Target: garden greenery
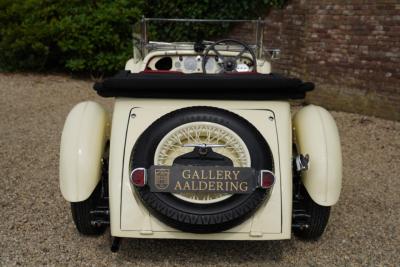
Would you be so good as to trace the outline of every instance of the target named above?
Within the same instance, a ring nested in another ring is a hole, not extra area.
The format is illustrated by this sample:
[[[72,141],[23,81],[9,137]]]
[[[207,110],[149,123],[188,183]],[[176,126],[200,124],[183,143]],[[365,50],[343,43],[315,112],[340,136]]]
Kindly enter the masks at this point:
[[[132,25],[144,15],[148,17],[183,18],[253,19],[263,15],[269,6],[281,6],[284,0],[256,0],[252,1],[244,0],[221,1],[203,0],[195,1],[179,0],[175,1],[137,0],[81,0],[64,1],[60,0],[0,0],[0,71],[45,71],[49,70],[98,73],[109,73],[122,69],[127,59],[132,55]],[[150,29],[153,35],[160,40],[167,38],[173,38],[177,40],[196,38],[216,34],[215,28],[191,28],[189,32],[187,25],[174,26],[164,25],[164,27],[157,26]]]

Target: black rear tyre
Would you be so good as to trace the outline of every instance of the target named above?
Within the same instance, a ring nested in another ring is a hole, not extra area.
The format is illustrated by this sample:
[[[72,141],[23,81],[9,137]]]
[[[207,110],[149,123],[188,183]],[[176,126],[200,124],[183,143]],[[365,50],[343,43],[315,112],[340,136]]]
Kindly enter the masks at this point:
[[[99,235],[104,232],[106,228],[104,225],[100,226],[95,226],[90,223],[94,219],[92,214],[90,214],[90,211],[95,209],[96,205],[100,202],[101,188],[101,184],[100,182],[90,197],[86,200],[79,202],[71,202],[71,208],[72,216],[77,229],[81,234],[88,235]]]
[[[315,240],[319,238],[324,232],[328,222],[330,214],[330,207],[321,206],[314,202],[311,198],[303,186],[302,191],[302,199],[300,200],[301,204],[305,211],[309,216],[304,222],[309,227],[298,228],[294,230],[294,234],[298,237],[302,239],[309,240]]]

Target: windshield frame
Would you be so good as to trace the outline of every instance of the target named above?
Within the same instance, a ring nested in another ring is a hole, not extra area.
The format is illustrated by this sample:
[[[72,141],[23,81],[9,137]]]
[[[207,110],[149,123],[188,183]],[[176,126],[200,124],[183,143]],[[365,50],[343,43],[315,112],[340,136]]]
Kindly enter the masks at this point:
[[[260,18],[256,20],[244,20],[222,19],[197,19],[175,18],[150,18],[142,17],[140,21],[133,26],[133,36],[134,58],[144,58],[151,50],[177,50],[182,48],[185,50],[189,46],[194,44],[196,42],[162,42],[162,40],[154,41],[149,41],[148,28],[148,22],[165,22],[188,23],[210,23],[214,24],[223,23],[250,23],[254,25],[255,29],[254,43],[249,44],[250,47],[254,49],[254,52],[257,58],[262,58],[264,53],[263,43],[264,43],[263,37],[265,21]],[[205,41],[207,46],[208,41]]]

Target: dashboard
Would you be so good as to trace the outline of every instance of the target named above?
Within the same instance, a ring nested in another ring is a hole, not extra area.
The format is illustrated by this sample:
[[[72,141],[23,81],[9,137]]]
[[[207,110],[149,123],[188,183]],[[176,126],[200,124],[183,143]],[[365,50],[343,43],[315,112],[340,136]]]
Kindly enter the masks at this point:
[[[172,71],[186,73],[203,73],[202,67],[203,55],[195,55],[181,55],[155,56],[150,59],[147,64],[145,69],[155,71]],[[206,73],[220,73],[224,71],[223,62],[216,56],[209,56],[205,65]],[[250,57],[244,55],[235,61],[236,66],[233,72],[251,72],[253,69],[253,63]],[[224,60],[230,59],[234,61],[235,57],[231,56],[224,56]]]

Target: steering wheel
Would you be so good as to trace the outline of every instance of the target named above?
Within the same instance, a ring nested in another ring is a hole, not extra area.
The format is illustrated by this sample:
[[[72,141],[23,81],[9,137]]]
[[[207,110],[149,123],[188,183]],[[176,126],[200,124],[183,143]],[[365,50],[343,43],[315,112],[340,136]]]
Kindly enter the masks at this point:
[[[209,55],[211,51],[215,53],[217,65],[218,64],[222,66],[222,73],[239,71],[237,68],[238,66],[238,60],[242,57],[244,53],[248,52],[251,56],[251,63],[253,67],[253,72],[256,72],[256,68],[257,66],[256,61],[256,57],[252,49],[246,44],[242,42],[232,39],[224,39],[215,42],[206,48],[203,56],[202,63],[202,67],[203,73],[207,74],[206,65],[208,60],[211,56]],[[241,51],[235,56],[224,56],[219,52],[216,46],[220,44],[229,44],[238,45],[242,47]],[[240,70],[245,71],[247,70]]]

